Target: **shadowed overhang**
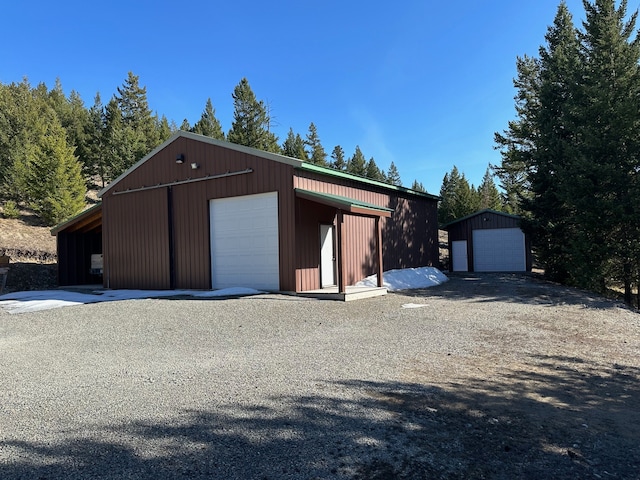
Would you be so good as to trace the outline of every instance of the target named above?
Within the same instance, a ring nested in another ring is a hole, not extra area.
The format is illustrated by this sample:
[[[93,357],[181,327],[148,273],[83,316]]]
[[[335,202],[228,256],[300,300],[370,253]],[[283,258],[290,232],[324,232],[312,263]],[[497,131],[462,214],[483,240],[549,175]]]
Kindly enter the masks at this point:
[[[51,235],[54,236],[63,231],[67,233],[100,233],[102,230],[102,202],[100,202],[88,209],[58,225],[51,229]]]
[[[393,210],[391,209],[368,203],[342,196],[318,192],[295,188],[295,193],[296,197],[304,199],[332,207],[352,214],[379,217],[391,217]]]

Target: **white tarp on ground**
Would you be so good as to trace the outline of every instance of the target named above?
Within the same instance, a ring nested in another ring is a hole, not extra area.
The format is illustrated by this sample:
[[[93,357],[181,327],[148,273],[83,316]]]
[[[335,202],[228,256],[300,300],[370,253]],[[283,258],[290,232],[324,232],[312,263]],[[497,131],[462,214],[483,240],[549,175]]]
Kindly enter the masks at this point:
[[[29,291],[11,293],[0,296],[0,307],[12,314],[32,312],[75,305],[113,301],[150,298],[184,296],[199,297],[220,297],[253,295],[263,293],[255,289],[237,287],[210,291],[178,290],[102,290],[91,293],[81,293],[63,290]],[[384,272],[384,285],[390,291],[397,291],[409,289],[426,288],[442,284],[449,280],[444,274],[434,267],[422,267]],[[377,276],[373,275],[359,282],[356,286],[377,286]]]
[[[29,291],[11,293],[0,296],[0,307],[12,314],[32,312],[68,306],[112,301],[148,298],[183,296],[200,297],[218,297],[251,295],[263,293],[257,290],[246,288],[229,288],[220,290],[204,291],[182,290],[106,290],[93,293],[82,293],[63,290]]]

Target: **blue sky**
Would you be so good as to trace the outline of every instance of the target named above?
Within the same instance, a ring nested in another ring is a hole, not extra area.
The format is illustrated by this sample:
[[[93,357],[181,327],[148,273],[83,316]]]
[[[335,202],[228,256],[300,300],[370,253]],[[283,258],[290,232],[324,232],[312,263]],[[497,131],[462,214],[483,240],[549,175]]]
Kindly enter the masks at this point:
[[[385,171],[393,160],[407,187],[417,178],[432,193],[438,194],[444,174],[455,165],[477,186],[489,163],[500,163],[499,153],[493,149],[493,132],[503,130],[514,115],[514,84],[516,56],[536,55],[548,26],[552,23],[560,0],[455,0],[447,2],[403,0],[397,2],[333,0],[314,1],[172,2],[161,1],[55,2],[36,0],[3,4],[3,40],[0,44],[0,83],[18,82],[26,75],[33,86],[43,81],[51,88],[59,77],[66,94],[75,89],[89,108],[97,91],[105,104],[132,71],[146,88],[151,109],[180,125],[184,117],[192,124],[199,119],[209,96],[226,133],[231,126],[233,111],[231,93],[242,77],[246,77],[257,97],[268,103],[275,118],[275,132],[283,142],[290,128],[304,136],[313,121],[328,155],[337,144],[351,157],[357,145]],[[566,0],[577,25],[584,17],[581,0]],[[638,8],[638,0],[629,1],[629,10]]]

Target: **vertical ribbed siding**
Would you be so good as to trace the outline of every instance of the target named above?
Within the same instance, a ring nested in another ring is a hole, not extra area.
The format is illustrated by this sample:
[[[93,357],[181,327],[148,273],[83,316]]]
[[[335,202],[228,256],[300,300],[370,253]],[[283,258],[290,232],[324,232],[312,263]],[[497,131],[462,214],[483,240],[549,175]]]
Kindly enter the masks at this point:
[[[335,209],[302,199],[296,199],[296,255],[297,263],[295,268],[296,274],[296,285],[297,291],[311,290],[320,288],[320,224],[335,224]]]
[[[277,191],[279,200],[280,286],[282,290],[295,290],[295,199],[292,187],[293,168],[289,165],[188,138],[178,138],[121,180],[113,191],[119,191],[162,185],[173,182],[252,169],[252,173],[172,186],[173,268],[176,288],[211,289],[209,213],[209,200],[223,197],[255,194]],[[132,284],[139,288],[151,288],[143,285],[164,285],[156,288],[169,288],[169,217],[166,187],[143,191],[116,195],[111,191],[102,199],[105,210],[103,221],[109,236],[105,241],[105,254],[110,257],[110,280],[112,288],[129,288]],[[142,239],[148,242],[147,258],[156,257],[157,266],[144,266],[129,252],[139,249]],[[154,198],[154,202],[145,202],[149,209],[145,218],[139,205],[147,197]],[[184,164],[175,164],[177,154],[184,154]],[[190,168],[193,161],[199,165],[197,169]],[[155,197],[163,196],[164,200]]]
[[[170,284],[167,197],[167,189],[165,188],[134,193],[110,196],[103,201],[103,222],[107,222],[103,231],[104,242],[105,270],[104,282],[107,287],[115,288],[168,289]]]
[[[313,172],[296,171],[294,186],[303,189],[342,196],[393,209],[392,217],[381,219],[383,250],[383,266],[385,270],[438,265],[438,243],[437,200],[417,197],[406,194],[369,189],[351,180],[325,177]],[[375,237],[375,220],[371,218],[345,215],[345,232],[348,249],[345,253],[346,263],[345,281],[348,285],[376,272]],[[318,288],[313,282],[315,278],[319,278],[319,270],[309,266],[304,260],[309,258],[308,254],[298,258],[298,269],[303,269],[304,273],[299,272],[297,285],[302,289]],[[298,235],[301,228],[313,228],[301,222],[303,218],[308,223],[313,215],[306,203],[299,203],[301,210],[298,214]],[[306,250],[298,248],[298,255]]]

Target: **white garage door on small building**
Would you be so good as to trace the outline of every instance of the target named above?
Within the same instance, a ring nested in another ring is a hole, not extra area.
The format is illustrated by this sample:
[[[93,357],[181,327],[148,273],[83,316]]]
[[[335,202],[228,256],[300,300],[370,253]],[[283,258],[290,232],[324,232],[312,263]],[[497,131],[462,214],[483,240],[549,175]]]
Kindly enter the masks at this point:
[[[277,191],[262,194],[214,199],[210,201],[211,274],[213,289],[236,287],[247,287],[262,290],[280,290],[279,275],[278,199]]]
[[[496,229],[473,230],[473,253],[474,271],[479,272],[505,272],[526,271],[526,261],[525,238],[524,234],[520,228],[500,228]]]
[[[453,221],[441,227],[447,232],[450,257],[450,267],[452,271],[464,271],[465,265],[470,271],[479,272],[523,272],[531,270],[533,261],[528,238],[520,227],[521,220],[518,216],[489,209],[484,209]]]

